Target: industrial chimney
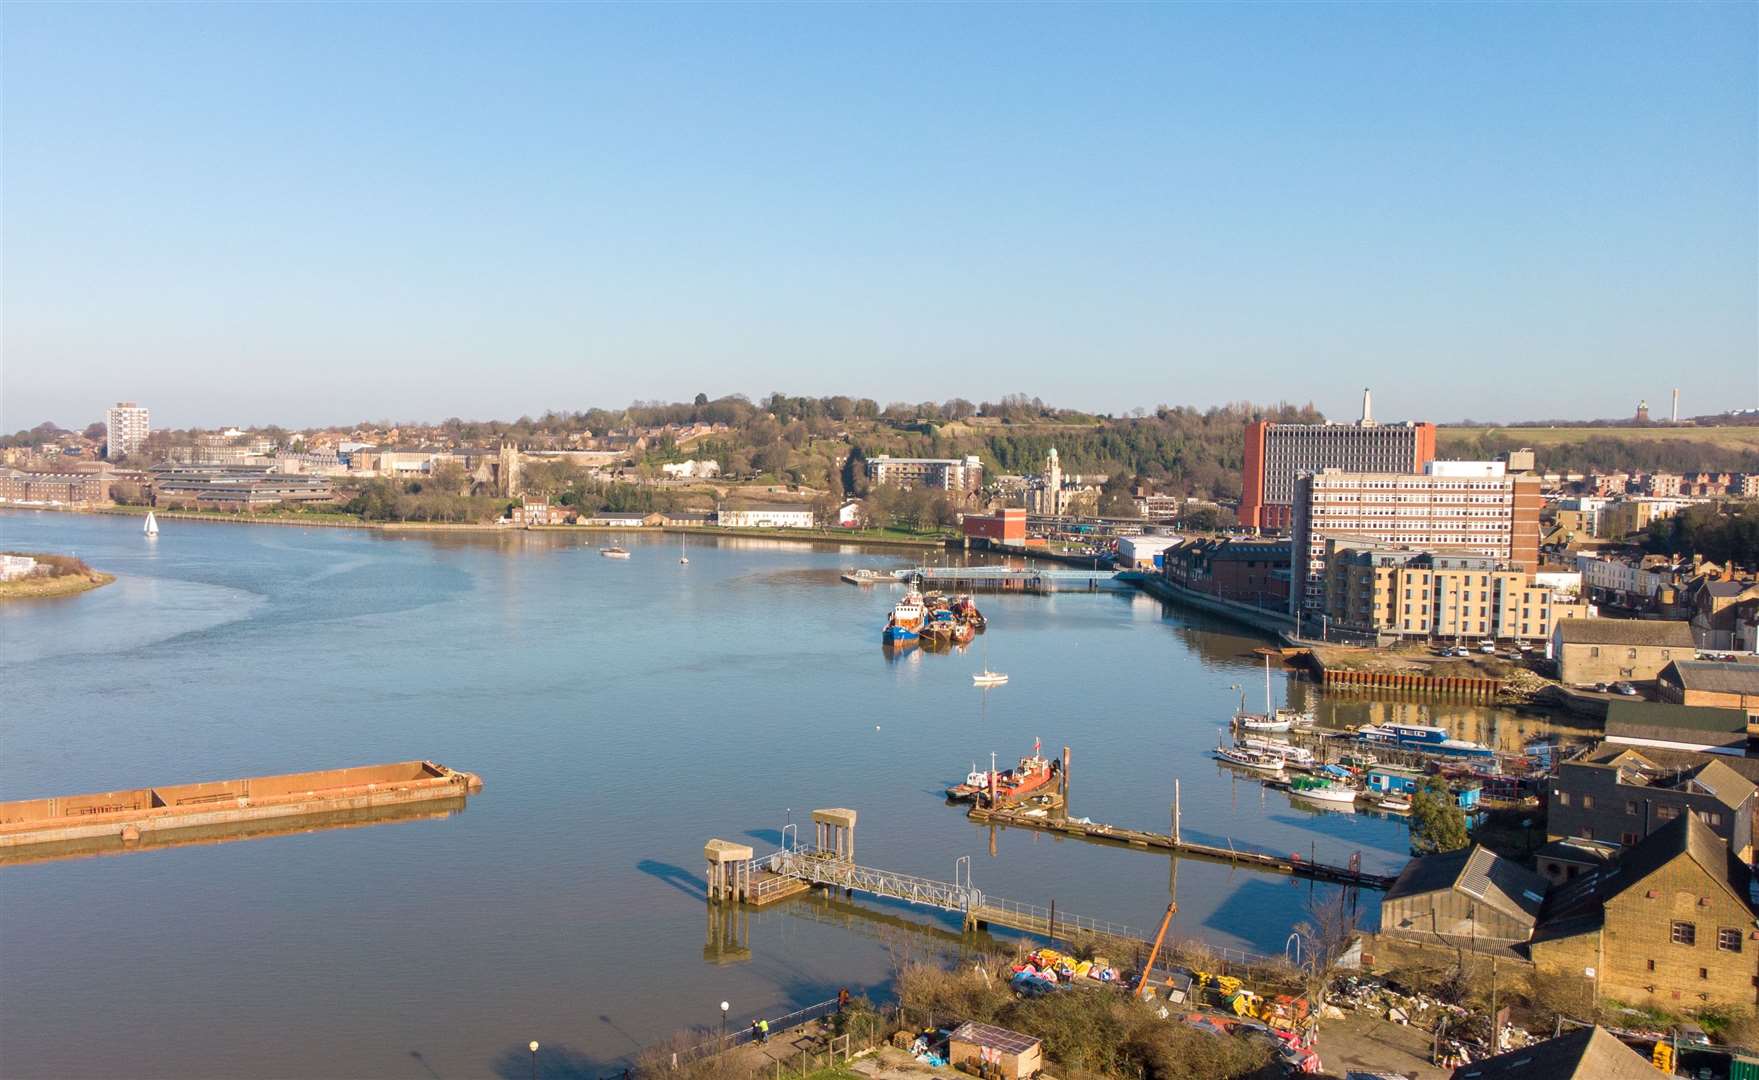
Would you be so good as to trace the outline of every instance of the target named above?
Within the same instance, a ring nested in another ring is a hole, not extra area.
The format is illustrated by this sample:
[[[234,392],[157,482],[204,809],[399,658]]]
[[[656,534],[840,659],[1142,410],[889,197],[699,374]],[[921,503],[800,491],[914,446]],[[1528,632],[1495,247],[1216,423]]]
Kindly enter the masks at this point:
[[[1365,388],[1363,394],[1362,415],[1361,422],[1362,426],[1368,426],[1373,425],[1371,389]]]
[[[1679,392],[1678,388],[1674,388],[1672,392],[1671,422],[1677,424],[1679,420]]]

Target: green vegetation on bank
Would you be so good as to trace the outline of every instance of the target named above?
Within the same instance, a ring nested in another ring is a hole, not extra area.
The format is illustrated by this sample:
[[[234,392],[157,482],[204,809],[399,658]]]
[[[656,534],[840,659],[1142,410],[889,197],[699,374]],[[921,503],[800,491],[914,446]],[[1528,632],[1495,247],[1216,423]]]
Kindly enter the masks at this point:
[[[0,599],[43,598],[70,595],[107,585],[115,580],[114,575],[97,571],[76,557],[37,552],[5,551],[0,554],[27,557],[35,560],[36,566],[33,573],[7,581],[0,581]]]
[[[1715,506],[1699,505],[1687,507],[1673,516],[1651,522],[1641,539],[1643,546],[1650,552],[1679,556],[1700,555],[1719,564],[1749,566],[1759,565],[1759,506],[1748,505],[1728,514],[1721,514]]]

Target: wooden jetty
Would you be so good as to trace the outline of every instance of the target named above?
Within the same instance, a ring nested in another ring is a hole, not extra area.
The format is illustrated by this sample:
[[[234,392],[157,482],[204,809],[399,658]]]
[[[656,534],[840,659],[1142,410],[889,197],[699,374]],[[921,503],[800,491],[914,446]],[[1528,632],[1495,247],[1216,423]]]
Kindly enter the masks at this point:
[[[1199,843],[1179,836],[1049,815],[1035,815],[1012,809],[992,809],[974,806],[967,816],[980,823],[1033,829],[1144,850],[1155,850],[1204,858],[1276,873],[1282,873],[1350,886],[1388,889],[1394,881],[1393,876],[1368,873],[1355,868],[1324,863],[1294,855],[1282,856],[1263,852]]]
[[[390,764],[126,790],[0,803],[0,851],[12,856],[31,846],[77,844],[110,838],[128,846],[216,828],[458,799],[482,789],[480,777],[428,761],[408,761]]]

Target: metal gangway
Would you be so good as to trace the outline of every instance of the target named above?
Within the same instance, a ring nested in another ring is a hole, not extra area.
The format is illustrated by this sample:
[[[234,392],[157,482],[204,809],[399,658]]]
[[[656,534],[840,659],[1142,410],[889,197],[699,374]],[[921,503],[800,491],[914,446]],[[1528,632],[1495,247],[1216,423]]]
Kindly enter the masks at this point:
[[[782,849],[750,861],[751,902],[762,904],[771,891],[796,890],[799,882],[927,906],[961,915],[966,929],[995,926],[1052,937],[1080,931],[1111,938],[1143,940],[1142,932],[1125,924],[1078,915],[1074,913],[988,896],[972,884],[970,856],[961,856],[955,863],[955,881],[945,881],[857,864],[832,849],[786,842]]]

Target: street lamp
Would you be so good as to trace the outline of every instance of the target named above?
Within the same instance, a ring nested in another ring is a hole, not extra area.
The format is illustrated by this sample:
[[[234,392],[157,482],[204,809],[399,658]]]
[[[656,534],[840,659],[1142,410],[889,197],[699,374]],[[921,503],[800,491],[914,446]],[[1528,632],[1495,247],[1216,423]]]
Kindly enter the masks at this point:
[[[539,1044],[535,1039],[527,1044],[531,1055],[531,1069],[530,1073],[532,1080],[536,1080],[537,1074],[537,1053],[539,1049]]]
[[[730,1007],[730,1003],[724,1000],[720,1002],[721,1020],[721,1040],[724,1048],[727,1035],[727,1018]]]

